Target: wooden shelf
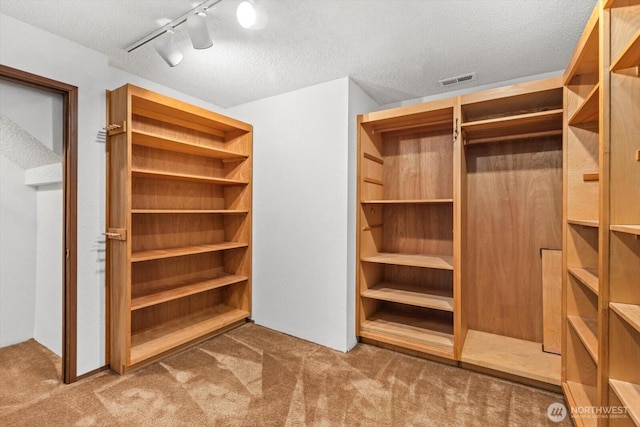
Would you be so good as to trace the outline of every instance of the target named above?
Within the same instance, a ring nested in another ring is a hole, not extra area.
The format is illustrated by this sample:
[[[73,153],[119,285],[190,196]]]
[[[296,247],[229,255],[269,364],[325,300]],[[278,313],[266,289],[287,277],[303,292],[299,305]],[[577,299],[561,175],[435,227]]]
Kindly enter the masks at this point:
[[[161,324],[137,334],[131,336],[130,364],[133,365],[140,362],[210,333],[214,332],[249,317],[249,312],[228,307],[223,304],[215,307]]]
[[[630,325],[640,333],[640,305],[619,303],[610,302],[609,305],[611,309]]]
[[[599,221],[597,220],[587,220],[573,219],[569,219],[568,218],[567,223],[574,225],[578,225],[587,227],[598,228],[599,226]]]
[[[632,419],[636,426],[640,426],[640,385],[614,379],[609,379],[609,384],[611,388],[623,404],[627,409],[627,415]]]
[[[360,202],[363,204],[452,204],[454,199],[414,199],[412,200],[367,200]]]
[[[640,235],[640,225],[610,225],[610,230],[625,233],[637,235],[637,236]]]
[[[131,309],[132,311],[159,304],[192,295],[227,286],[248,280],[248,276],[226,275],[212,279],[201,281],[194,283],[182,283],[177,285],[171,289],[156,293],[132,298],[131,303]]]
[[[239,160],[244,160],[249,156],[225,150],[211,147],[171,138],[165,137],[142,131],[132,130],[132,143],[136,145],[140,145],[168,151],[195,155],[212,158],[230,160],[234,159]]]
[[[597,326],[597,320],[585,318],[577,316],[567,316],[567,320],[574,330],[595,362],[598,363],[598,349]]]
[[[132,209],[131,212],[133,214],[214,214],[235,215],[248,214],[249,210],[217,210],[195,209]]]
[[[599,290],[599,284],[598,271],[591,269],[569,267],[568,269],[569,273],[587,287],[598,296]]]
[[[434,256],[414,254],[382,253],[375,255],[362,257],[360,261],[375,263],[397,265],[428,268],[448,270],[453,270],[453,256]]]
[[[595,122],[599,120],[599,84],[596,84],[595,86],[569,119],[568,124],[571,125],[577,125],[587,123]]]
[[[462,124],[462,130],[466,137],[466,144],[476,144],[516,140],[519,139],[555,135],[562,135],[562,125],[563,109],[555,109],[551,110],[538,112],[465,123]]]
[[[218,244],[200,245],[155,250],[131,253],[131,262],[139,262],[160,259],[183,256],[204,253],[247,247],[248,243],[230,242],[216,243]]]
[[[596,406],[596,401],[597,391],[596,387],[569,381],[563,384],[563,389],[567,398],[570,407],[577,408],[591,407]],[[597,426],[597,419],[593,418],[588,418],[578,418],[578,421],[585,427]]]
[[[152,170],[140,168],[132,168],[132,173],[134,177],[159,179],[174,180],[182,181],[201,182],[220,185],[247,185],[249,182],[236,180],[221,178],[210,177],[195,175],[169,172]]]
[[[468,330],[461,356],[462,362],[497,371],[503,372],[520,377],[527,378],[560,386],[561,360],[559,355],[542,352],[542,344],[474,330]]]
[[[451,312],[453,312],[453,298],[451,297],[429,293],[419,286],[404,284],[382,282],[372,288],[362,292],[361,296],[368,298],[399,303]]]
[[[611,71],[617,71],[629,68],[640,65],[640,30],[635,33],[627,45],[617,59],[612,63],[611,67]]]
[[[382,312],[378,312],[360,324],[360,333],[362,337],[395,345],[448,358],[453,358],[453,325],[445,322]]]

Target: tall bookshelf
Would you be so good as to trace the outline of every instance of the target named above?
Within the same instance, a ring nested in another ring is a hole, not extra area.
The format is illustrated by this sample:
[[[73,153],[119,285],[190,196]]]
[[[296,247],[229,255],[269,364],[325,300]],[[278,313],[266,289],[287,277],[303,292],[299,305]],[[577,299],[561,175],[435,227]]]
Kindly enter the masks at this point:
[[[111,369],[123,373],[245,322],[251,312],[251,181],[252,127],[247,124],[132,85],[126,85],[108,93],[107,203],[108,271],[110,337],[109,350]]]
[[[358,284],[356,333],[362,340],[402,350],[409,353],[451,361],[455,360],[454,329],[455,304],[454,265],[454,99],[362,115],[358,121],[359,140],[358,187]]]
[[[609,140],[610,144],[609,161],[609,185],[608,192],[609,224],[604,233],[609,239],[609,316],[608,339],[608,405],[612,407],[626,407],[626,418],[609,418],[609,426],[640,426],[640,285],[640,72],[640,1],[608,1],[602,15],[608,23],[610,38],[603,72],[609,81],[610,99]]]

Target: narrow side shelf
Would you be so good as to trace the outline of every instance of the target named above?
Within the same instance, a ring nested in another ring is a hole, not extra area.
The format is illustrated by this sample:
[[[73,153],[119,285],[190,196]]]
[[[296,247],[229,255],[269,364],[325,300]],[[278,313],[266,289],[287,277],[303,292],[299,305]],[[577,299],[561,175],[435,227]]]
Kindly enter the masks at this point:
[[[597,364],[598,361],[598,349],[597,326],[597,320],[585,318],[577,316],[567,316],[567,320],[582,342],[590,355]]]
[[[582,268],[571,267],[567,268],[569,273],[597,295],[599,291],[599,283],[598,272],[595,270]]]
[[[232,242],[224,242],[216,244],[200,245],[163,249],[140,252],[131,253],[131,262],[137,262],[190,255],[211,252],[247,247],[248,243]]]
[[[640,225],[610,225],[610,230],[624,233],[633,234],[637,236],[640,236]]]
[[[640,426],[640,385],[622,381],[613,379],[609,379],[609,385],[614,392],[627,409],[627,414],[637,426]]]
[[[217,210],[195,209],[190,210],[170,209],[132,209],[131,212],[133,214],[214,214],[233,215],[237,215],[248,214],[249,210]]]
[[[249,156],[222,149],[215,148],[180,140],[153,134],[148,132],[132,130],[132,144],[137,145],[145,146],[163,150],[212,158],[229,160],[233,159],[238,160],[244,160]]]
[[[640,307],[639,305],[619,303],[610,302],[609,305],[612,310],[616,313],[624,320],[640,333]]]
[[[372,288],[364,291],[360,294],[363,297],[405,304],[451,312],[453,312],[453,298],[446,296],[427,293],[418,286],[405,284],[391,283],[384,282],[376,285]]]
[[[461,356],[461,362],[525,378],[560,386],[561,360],[560,355],[542,352],[542,343],[533,342],[474,330],[468,330]]]
[[[475,144],[495,142],[514,140],[523,138],[556,135],[562,135],[562,123],[563,109],[554,109],[545,111],[477,121],[463,123],[461,127],[466,137],[466,144]]]
[[[367,200],[360,202],[365,205],[368,204],[449,204],[453,203],[453,199],[415,199],[411,200]]]
[[[574,225],[578,225],[587,227],[598,228],[599,226],[599,221],[597,220],[589,220],[573,219],[569,219],[568,218],[567,223]]]
[[[595,406],[597,391],[596,387],[586,385],[575,382],[568,381],[562,385],[569,404],[572,408],[589,407]],[[597,426],[597,419],[593,418],[579,418],[578,421],[584,426],[586,427]]]
[[[631,39],[618,58],[612,63],[611,67],[611,71],[617,71],[628,68],[640,65],[640,29]]]
[[[147,295],[140,296],[132,298],[131,303],[131,309],[132,311],[159,304],[192,295],[242,282],[248,280],[248,277],[236,275],[226,275],[224,276],[193,283],[182,283],[177,285],[171,289]]]
[[[368,262],[385,264],[398,265],[417,267],[430,268],[448,270],[453,270],[453,257],[444,255],[440,256],[434,256],[415,254],[383,253],[379,253],[375,255],[361,257],[361,261]]]
[[[403,347],[448,358],[453,358],[453,328],[452,324],[436,320],[431,320],[384,312],[377,312],[361,324],[360,333],[362,337]]]
[[[130,364],[133,365],[193,340],[233,324],[249,317],[249,312],[222,305],[221,305],[161,324],[132,336],[131,341]]]
[[[223,178],[208,177],[204,176],[188,174],[176,173],[161,171],[139,168],[132,168],[132,175],[135,177],[160,179],[186,181],[197,182],[202,182],[220,185],[247,185],[248,181],[242,181]]]
[[[599,117],[599,83],[594,87],[574,113],[568,120],[568,125],[576,125],[598,121]]]

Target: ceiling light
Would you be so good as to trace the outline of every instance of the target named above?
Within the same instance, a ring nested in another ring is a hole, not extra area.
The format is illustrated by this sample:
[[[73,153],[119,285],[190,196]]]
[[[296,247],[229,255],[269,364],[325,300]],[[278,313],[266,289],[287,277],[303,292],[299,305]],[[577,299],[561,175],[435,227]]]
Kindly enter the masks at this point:
[[[205,19],[206,15],[201,12],[190,15],[186,20],[186,27],[192,42],[193,47],[196,49],[207,49],[213,45]]]
[[[176,46],[173,40],[173,31],[169,30],[164,34],[157,38],[154,43],[154,47],[157,52],[167,64],[173,67],[177,66],[181,62],[183,58],[183,54]]]
[[[238,6],[236,13],[237,20],[242,27],[249,29],[261,29],[265,27],[267,22],[267,16],[265,10],[261,5],[257,5],[252,1],[242,1]]]

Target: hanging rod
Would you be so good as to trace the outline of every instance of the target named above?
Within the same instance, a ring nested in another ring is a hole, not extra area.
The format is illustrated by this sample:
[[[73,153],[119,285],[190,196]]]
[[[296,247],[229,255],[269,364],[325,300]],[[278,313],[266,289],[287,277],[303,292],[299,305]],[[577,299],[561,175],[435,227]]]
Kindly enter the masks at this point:
[[[166,24],[148,35],[126,47],[126,51],[129,53],[151,41],[168,31],[184,23],[190,15],[199,11],[206,11],[221,2],[223,0],[207,0],[175,19]]]

